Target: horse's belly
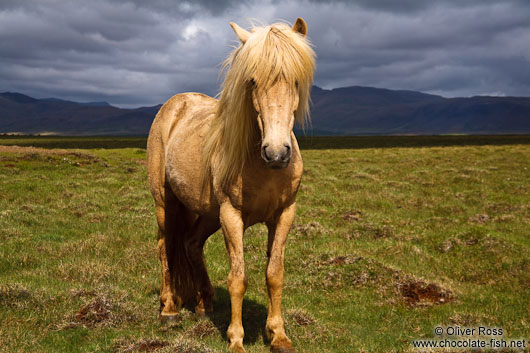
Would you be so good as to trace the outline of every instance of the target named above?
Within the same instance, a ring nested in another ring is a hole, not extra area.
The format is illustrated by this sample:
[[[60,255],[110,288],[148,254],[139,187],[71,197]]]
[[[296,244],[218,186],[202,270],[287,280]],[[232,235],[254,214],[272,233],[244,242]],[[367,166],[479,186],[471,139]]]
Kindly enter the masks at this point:
[[[198,214],[217,214],[219,207],[212,196],[208,184],[202,191],[202,184],[201,161],[203,138],[207,131],[211,117],[208,110],[204,111],[196,111],[181,118],[175,126],[168,142],[166,153],[166,177],[171,189],[177,198],[189,209]]]

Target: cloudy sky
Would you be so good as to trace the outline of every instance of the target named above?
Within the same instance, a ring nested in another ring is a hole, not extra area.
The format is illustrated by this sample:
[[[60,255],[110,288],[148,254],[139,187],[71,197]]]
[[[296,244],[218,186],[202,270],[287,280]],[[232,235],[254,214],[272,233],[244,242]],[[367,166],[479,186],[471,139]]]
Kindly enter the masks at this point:
[[[117,106],[132,107],[162,103],[175,93],[197,90],[214,96],[220,84],[218,76],[219,65],[237,42],[227,22],[234,21],[245,27],[249,26],[249,19],[258,19],[265,23],[283,20],[291,22],[302,16],[308,24],[309,34],[318,56],[315,84],[326,89],[354,85],[417,90],[446,96],[499,95],[530,96],[530,0],[361,0],[296,1],[284,0],[204,0],[198,1],[148,0],[0,0],[0,91],[18,91],[38,98],[55,97],[80,101],[107,101]]]

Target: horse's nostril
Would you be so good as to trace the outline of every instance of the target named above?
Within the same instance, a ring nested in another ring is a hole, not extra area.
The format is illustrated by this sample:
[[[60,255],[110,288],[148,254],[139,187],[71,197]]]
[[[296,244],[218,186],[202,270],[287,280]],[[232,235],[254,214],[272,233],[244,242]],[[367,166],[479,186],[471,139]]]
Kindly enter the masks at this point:
[[[276,148],[270,147],[268,143],[263,145],[262,144],[261,154],[263,159],[268,163],[284,163],[289,161],[291,156],[291,147],[289,144],[285,144],[281,145]]]
[[[284,144],[284,149],[281,157],[282,161],[286,162],[287,161],[290,159],[291,155],[291,146],[287,144]]]
[[[262,155],[264,159],[268,162],[271,161],[271,157],[269,156],[267,152],[267,147],[268,149],[269,144],[265,144],[264,146],[263,144],[262,151]]]

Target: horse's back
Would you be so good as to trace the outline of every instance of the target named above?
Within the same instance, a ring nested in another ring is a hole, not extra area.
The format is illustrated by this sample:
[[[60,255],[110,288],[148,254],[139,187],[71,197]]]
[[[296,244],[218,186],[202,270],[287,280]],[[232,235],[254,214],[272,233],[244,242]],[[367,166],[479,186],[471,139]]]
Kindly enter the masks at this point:
[[[157,204],[163,204],[167,187],[169,185],[179,200],[185,204],[196,195],[183,195],[180,189],[189,186],[195,189],[194,185],[189,185],[191,180],[196,183],[200,175],[200,165],[202,149],[202,139],[209,126],[215,110],[217,100],[201,93],[184,93],[173,96],[161,107],[151,126],[147,146],[147,155],[149,186]]]

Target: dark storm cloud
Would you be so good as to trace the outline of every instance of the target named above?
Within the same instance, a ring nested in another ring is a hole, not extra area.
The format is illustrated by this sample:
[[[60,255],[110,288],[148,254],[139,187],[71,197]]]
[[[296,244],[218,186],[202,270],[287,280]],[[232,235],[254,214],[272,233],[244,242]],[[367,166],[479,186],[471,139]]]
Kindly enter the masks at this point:
[[[293,1],[223,1],[207,0],[197,1],[143,0],[113,1],[109,0],[71,1],[42,0],[38,1],[0,0],[0,91],[18,91],[39,97],[52,96],[83,101],[92,100],[106,100],[116,105],[133,106],[156,104],[164,101],[174,93],[186,91],[200,91],[212,95],[217,93],[219,65],[236,42],[228,22],[235,21],[246,27],[250,17],[267,22],[282,20],[294,21],[299,15],[308,21],[309,33],[318,54],[316,84],[328,88],[351,85],[358,85],[421,90],[448,96],[486,94],[530,95],[530,2],[514,0],[453,0],[425,1],[421,0]]]
[[[207,12],[213,15],[219,15],[223,13],[227,10],[245,3],[250,3],[250,1],[234,0],[204,0],[186,1],[164,0],[154,0],[150,1],[140,0],[132,0],[139,7],[144,7],[150,9],[155,9],[166,12],[190,15],[191,14],[195,15],[200,12]]]
[[[0,14],[0,46],[2,90],[20,91],[38,96],[57,96],[70,99],[88,100],[105,98],[115,104],[130,105],[153,104],[163,101],[173,92],[181,90],[200,89],[214,95],[216,88],[216,64],[221,61],[228,43],[218,35],[213,35],[194,25],[194,17],[183,19],[192,11],[200,11],[184,3],[177,4],[182,11],[178,20],[177,10],[168,11],[170,3],[157,2],[152,9],[143,8],[131,2],[92,1],[88,4],[84,2],[64,2],[45,1],[35,4],[21,2],[3,4]]]
[[[529,76],[530,52],[528,44],[530,39],[530,4],[515,1],[497,2],[463,2],[453,6],[454,2],[446,1],[430,2],[431,6],[420,5],[410,13],[393,13],[387,6],[383,12],[381,1],[377,10],[373,7],[337,1],[328,5],[314,4],[320,15],[313,18],[311,35],[318,48],[319,60],[317,82],[328,87],[351,84],[422,90],[449,96],[487,94],[530,95],[530,87],[524,80]]]
[[[357,6],[378,11],[399,12],[409,13],[423,10],[434,7],[440,7],[445,8],[449,7],[454,8],[458,8],[473,7],[479,5],[490,5],[499,3],[499,0],[417,0],[344,0],[310,0],[311,3],[320,4],[326,4],[341,3],[353,6]],[[504,3],[524,4],[527,0],[505,0]]]

